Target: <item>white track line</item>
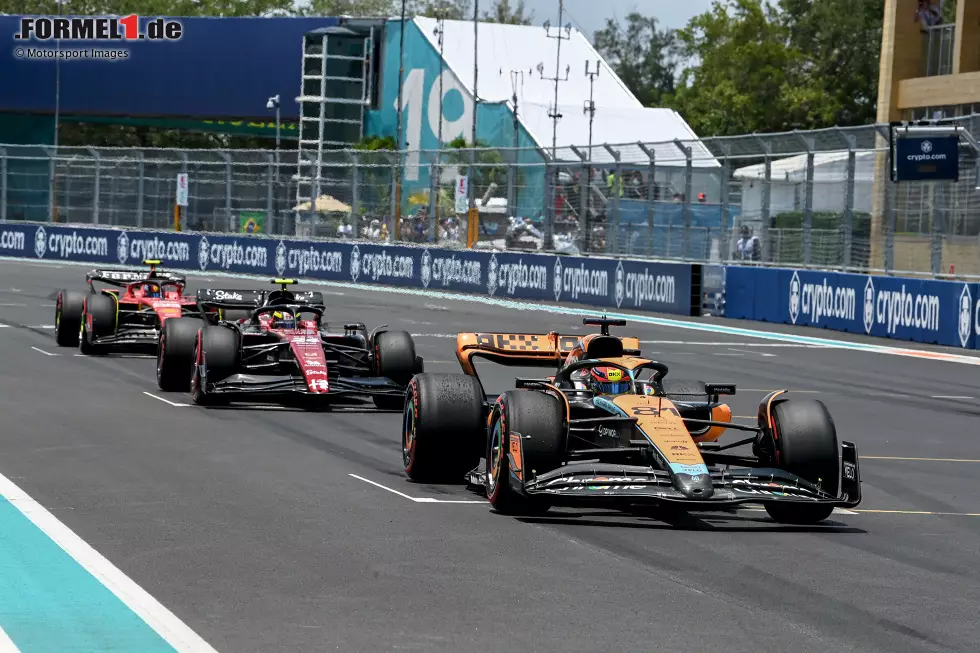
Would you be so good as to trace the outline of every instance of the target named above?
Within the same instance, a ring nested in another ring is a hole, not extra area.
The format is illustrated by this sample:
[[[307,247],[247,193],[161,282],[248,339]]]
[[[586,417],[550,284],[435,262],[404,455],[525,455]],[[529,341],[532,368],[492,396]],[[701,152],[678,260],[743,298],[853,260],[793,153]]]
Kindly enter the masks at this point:
[[[930,398],[939,399],[957,399],[964,400],[975,399],[970,396],[964,396],[942,395],[935,395]]]
[[[177,403],[151,393],[147,391],[144,391],[143,394],[175,407],[187,407],[191,404],[183,403]]]
[[[20,653],[20,651],[1,627],[0,630],[0,653]]]
[[[89,573],[99,581],[154,630],[177,651],[191,653],[218,653],[206,641],[194,632],[177,617],[43,507],[9,479],[0,474],[0,495],[5,498]]]
[[[43,354],[47,356],[58,356],[59,354],[54,353],[46,351],[35,346],[30,346],[31,349]]]
[[[475,500],[446,500],[424,497],[413,497],[411,496],[371,480],[352,473],[347,474],[356,479],[369,484],[416,503],[432,503],[455,504],[487,504],[487,501]]]

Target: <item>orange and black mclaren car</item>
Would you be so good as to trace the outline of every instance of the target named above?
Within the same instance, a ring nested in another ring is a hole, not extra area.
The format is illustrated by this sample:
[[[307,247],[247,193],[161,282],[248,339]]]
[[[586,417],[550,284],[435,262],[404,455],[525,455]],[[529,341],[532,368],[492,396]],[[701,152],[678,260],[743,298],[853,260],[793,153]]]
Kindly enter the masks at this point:
[[[736,393],[734,385],[667,380],[667,365],[641,357],[637,338],[610,336],[609,326],[624,326],[626,321],[585,318],[584,324],[599,326],[602,332],[581,337],[543,334],[460,333],[456,350],[463,374],[417,374],[409,383],[404,413],[402,446],[406,474],[414,480],[428,482],[465,480],[484,491],[496,510],[510,514],[536,514],[557,506],[589,506],[624,509],[636,504],[671,505],[690,510],[726,509],[741,503],[761,503],[774,520],[785,523],[813,523],[828,518],[835,506],[854,507],[862,501],[858,456],[854,443],[838,441],[834,422],[822,401],[789,399],[785,390],[773,391],[759,403],[757,426],[731,423],[731,410],[719,397]],[[478,357],[504,365],[552,367],[553,377],[516,379],[516,389],[488,397],[473,364]],[[746,436],[723,444],[720,437],[731,430]],[[751,453],[735,454],[731,450],[750,446]],[[596,379],[617,381],[613,384],[594,383]]]

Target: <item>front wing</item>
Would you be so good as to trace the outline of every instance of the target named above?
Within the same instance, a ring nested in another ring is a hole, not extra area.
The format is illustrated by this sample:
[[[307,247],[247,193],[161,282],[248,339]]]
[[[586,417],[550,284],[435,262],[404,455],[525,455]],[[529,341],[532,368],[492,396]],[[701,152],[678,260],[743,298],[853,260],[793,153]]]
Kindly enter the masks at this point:
[[[404,396],[405,387],[383,377],[342,377],[330,379],[327,392],[311,392],[304,377],[300,375],[266,375],[243,373],[238,373],[229,376],[215,383],[210,383],[205,379],[205,394],[233,395],[240,398],[262,401],[271,401],[290,396],[303,395],[313,398],[321,398],[326,401],[342,401],[346,399],[360,399],[378,396]]]
[[[510,482],[528,496],[540,497],[557,506],[586,506],[621,507],[632,504],[682,504],[687,510],[708,510],[723,509],[745,503],[793,502],[804,504],[827,504],[839,507],[855,507],[861,502],[860,470],[856,448],[853,443],[842,442],[840,493],[835,496],[823,491],[820,487],[784,470],[769,468],[742,468],[710,472],[712,492],[710,496],[693,498],[675,487],[673,475],[668,472],[647,467],[584,463],[569,464],[552,471],[526,479],[522,484],[512,472]],[[470,473],[468,480],[473,485],[485,485],[485,476],[479,468]]]

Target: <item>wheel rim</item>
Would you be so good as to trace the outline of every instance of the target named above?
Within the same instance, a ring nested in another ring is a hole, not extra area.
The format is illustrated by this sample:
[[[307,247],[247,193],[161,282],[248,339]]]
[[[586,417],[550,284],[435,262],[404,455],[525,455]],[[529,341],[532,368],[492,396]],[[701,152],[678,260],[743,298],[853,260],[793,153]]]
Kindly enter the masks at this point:
[[[414,455],[414,451],[416,439],[416,423],[414,405],[410,409],[405,411],[404,426],[403,453],[403,461],[406,466],[411,465]]]
[[[498,481],[498,477],[502,463],[503,451],[504,451],[502,421],[498,418],[495,422],[491,438],[490,447],[487,463],[487,481],[489,494],[494,494]]]

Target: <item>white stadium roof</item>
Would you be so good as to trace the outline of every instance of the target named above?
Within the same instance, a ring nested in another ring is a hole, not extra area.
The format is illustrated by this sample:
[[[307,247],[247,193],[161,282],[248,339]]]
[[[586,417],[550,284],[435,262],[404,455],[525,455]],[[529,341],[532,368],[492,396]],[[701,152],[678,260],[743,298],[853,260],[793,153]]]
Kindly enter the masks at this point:
[[[670,109],[644,107],[606,63],[583,34],[573,27],[570,33],[562,32],[560,76],[558,103],[562,117],[556,130],[559,159],[579,160],[567,147],[574,145],[586,150],[589,118],[582,110],[590,95],[590,82],[584,71],[587,60],[593,67],[598,60],[601,69],[594,85],[595,117],[593,125],[593,144],[615,144],[658,143],[654,149],[659,164],[684,165],[685,158],[672,143],[677,138],[693,149],[694,166],[711,167],[720,165],[679,114]],[[549,33],[541,27],[480,22],[479,27],[478,90],[481,103],[505,103],[512,108],[511,70],[521,70],[524,74],[518,86],[518,115],[524,127],[543,149],[550,149],[552,138],[552,119],[547,115],[554,100],[555,81],[542,78],[536,68],[543,63],[543,77],[555,78],[558,41],[555,27]],[[473,22],[446,20],[444,24],[444,61],[463,87],[473,94],[474,40]],[[416,16],[415,23],[437,52],[439,47],[435,33],[438,20]],[[623,162],[647,163],[648,159],[638,147],[620,147]],[[613,161],[604,148],[593,147],[593,160],[600,162]],[[567,65],[568,79],[564,80]]]

